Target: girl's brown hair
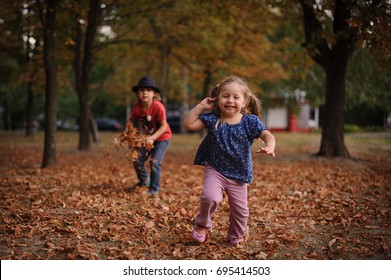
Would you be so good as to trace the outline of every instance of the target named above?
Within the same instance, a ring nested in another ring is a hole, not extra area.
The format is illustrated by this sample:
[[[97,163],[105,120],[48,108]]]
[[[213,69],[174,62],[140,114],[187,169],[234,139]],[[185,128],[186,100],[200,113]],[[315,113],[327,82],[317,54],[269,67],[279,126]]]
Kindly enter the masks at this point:
[[[217,100],[219,96],[221,88],[225,85],[231,83],[238,83],[242,87],[242,91],[245,101],[245,106],[243,109],[242,113],[247,114],[252,114],[257,116],[261,119],[263,110],[261,101],[255,95],[246,81],[245,81],[239,77],[234,76],[230,76],[223,80],[213,88],[210,94],[211,97]],[[217,104],[219,103],[216,100],[214,109],[212,111],[221,117],[221,111]]]

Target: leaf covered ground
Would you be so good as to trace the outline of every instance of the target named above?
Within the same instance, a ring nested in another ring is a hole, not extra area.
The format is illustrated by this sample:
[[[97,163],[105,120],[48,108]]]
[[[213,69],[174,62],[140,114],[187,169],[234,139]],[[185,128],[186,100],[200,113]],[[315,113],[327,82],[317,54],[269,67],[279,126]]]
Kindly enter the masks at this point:
[[[203,169],[192,165],[194,153],[201,140],[197,134],[187,135],[175,135],[163,165],[162,190],[158,196],[152,197],[146,194],[146,189],[141,187],[130,193],[123,191],[136,182],[135,173],[126,158],[126,151],[106,148],[116,134],[103,134],[100,145],[95,144],[90,152],[76,151],[77,134],[65,133],[59,136],[57,151],[58,165],[54,168],[41,169],[43,135],[37,135],[31,140],[20,135],[2,133],[0,140],[0,259],[274,259],[391,259],[391,139],[389,134],[352,136],[347,139],[349,149],[355,159],[341,159],[321,158],[311,155],[318,150],[320,138],[319,134],[276,134],[277,144],[277,158],[272,158],[258,154],[254,156],[254,181],[249,187],[249,240],[239,247],[228,246],[226,242],[229,209],[226,196],[214,218],[214,227],[204,244],[195,244],[191,239],[192,224],[199,207],[199,196],[202,189]]]

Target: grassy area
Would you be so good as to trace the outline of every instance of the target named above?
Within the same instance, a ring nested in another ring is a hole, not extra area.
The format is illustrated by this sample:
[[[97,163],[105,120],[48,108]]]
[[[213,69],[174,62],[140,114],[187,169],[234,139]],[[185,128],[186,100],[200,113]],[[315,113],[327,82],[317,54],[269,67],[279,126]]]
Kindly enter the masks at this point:
[[[349,150],[354,153],[359,151],[374,152],[379,152],[389,154],[391,153],[391,133],[387,132],[381,133],[349,133],[345,134],[345,142]],[[305,152],[314,153],[318,151],[320,145],[321,137],[320,133],[275,133],[277,144],[277,149],[279,153]],[[0,145],[9,145],[43,147],[44,139],[44,132],[39,132],[32,137],[26,137],[22,132],[6,132],[2,131],[0,134]],[[198,133],[191,134],[174,134],[170,150],[181,152],[194,149],[198,146],[202,139]],[[57,148],[66,150],[73,149],[77,149],[79,133],[75,132],[57,132],[56,136]],[[92,149],[97,148],[104,148],[112,144],[117,132],[100,132],[100,142],[91,144]],[[256,142],[255,145],[262,145]]]
[[[354,150],[363,150],[379,152],[383,152],[386,154],[391,154],[391,133],[389,132],[387,133],[351,133],[346,135],[346,142],[349,148],[351,148]]]

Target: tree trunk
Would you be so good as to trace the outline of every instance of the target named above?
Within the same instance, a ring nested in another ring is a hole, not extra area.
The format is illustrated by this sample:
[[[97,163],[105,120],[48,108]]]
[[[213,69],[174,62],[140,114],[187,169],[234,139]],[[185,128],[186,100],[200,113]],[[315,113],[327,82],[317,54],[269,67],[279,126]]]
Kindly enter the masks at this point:
[[[55,40],[54,36],[56,12],[58,1],[56,0],[47,0],[46,18],[43,17],[43,11],[38,0],[39,10],[41,15],[41,19],[43,27],[44,39],[44,60],[46,81],[45,88],[45,128],[44,151],[42,167],[50,167],[56,165],[56,141],[55,137],[56,127],[56,116],[57,108],[56,99],[57,71],[55,61]]]
[[[29,81],[27,85],[27,98],[26,113],[27,117],[26,122],[26,127],[25,136],[29,137],[33,135],[34,131],[33,124],[33,119],[34,109],[33,111],[34,105],[34,94],[31,81]]]
[[[12,129],[12,120],[10,104],[8,97],[4,102],[5,121],[5,126],[8,131],[11,131]]]
[[[167,93],[169,85],[170,65],[170,55],[171,51],[169,46],[164,45],[160,47],[161,55],[161,59],[160,63],[161,67],[161,81],[160,85],[161,89],[161,97],[163,104],[167,104]]]
[[[4,103],[0,103],[0,130],[5,130],[4,119],[4,113],[5,109],[3,105],[4,105],[5,101]],[[2,93],[0,90],[0,94]]]
[[[211,67],[212,66],[208,63],[205,68],[204,70],[204,74],[203,91],[203,97],[205,98],[209,96],[209,90],[212,78]]]
[[[318,19],[314,11],[316,0],[310,1],[300,0],[303,12],[305,38],[306,42],[304,44],[313,60],[325,69],[326,77],[325,110],[325,116],[322,127],[322,136],[320,149],[317,155],[336,157],[351,157],[344,142],[344,118],[345,96],[345,84],[348,61],[354,50],[354,40],[355,32],[349,24],[350,15],[354,1],[335,0],[333,14],[333,21],[331,26],[327,26]],[[333,43],[321,37],[325,28],[330,28],[333,33]]]
[[[205,98],[209,96],[210,86],[212,81],[212,77],[211,64],[209,63],[208,62],[204,70],[204,74],[203,89],[203,98]],[[199,131],[199,135],[202,139],[205,136],[206,132],[204,129]]]
[[[89,123],[90,117],[88,105],[88,97],[87,92],[83,89],[79,89],[78,93],[79,101],[79,125],[80,129],[79,134],[79,142],[78,149],[81,150],[88,150],[90,147],[90,136]]]
[[[167,103],[167,98],[166,94],[168,90],[169,86],[170,66],[170,58],[172,50],[172,44],[171,40],[167,41],[166,36],[164,36],[163,30],[159,22],[156,21],[156,18],[152,17],[148,19],[154,35],[157,42],[157,46],[159,50],[160,54],[160,59],[159,64],[160,62],[159,76],[157,79],[159,80],[158,84],[161,90],[160,96],[164,105]]]
[[[351,157],[344,141],[344,118],[345,96],[345,84],[348,58],[347,54],[344,52],[337,53],[335,50],[335,58],[329,68],[325,69],[326,75],[326,87],[325,110],[325,115],[322,128],[322,134],[320,150],[319,150],[318,155],[336,157]]]
[[[99,132],[96,121],[95,120],[93,115],[90,110],[90,118],[89,118],[91,134],[93,139],[94,144],[95,143],[99,143]]]
[[[28,137],[33,136],[34,130],[33,124],[34,110],[34,100],[33,83],[32,81],[34,77],[34,73],[32,73],[31,72],[29,81],[27,83],[27,94],[26,115],[26,125],[25,136]],[[26,48],[26,55],[25,53],[26,61],[25,60],[27,66],[28,65],[31,58],[30,57],[30,53],[32,52],[33,48],[31,47],[30,40],[30,32],[27,33]],[[28,20],[27,24],[30,24],[30,21]]]
[[[79,132],[79,143],[78,150],[88,150],[90,147],[90,131],[92,131],[91,126],[91,115],[88,91],[89,85],[89,78],[91,70],[92,50],[97,29],[100,5],[100,0],[90,0],[87,29],[84,40],[84,49],[82,45],[82,29],[80,21],[80,13],[76,15],[75,53],[74,65],[75,77],[75,86],[78,96],[80,113],[79,118],[80,131]],[[98,139],[97,135],[93,136]],[[80,1],[77,3],[80,5]],[[80,11],[80,7],[79,7],[78,11]]]

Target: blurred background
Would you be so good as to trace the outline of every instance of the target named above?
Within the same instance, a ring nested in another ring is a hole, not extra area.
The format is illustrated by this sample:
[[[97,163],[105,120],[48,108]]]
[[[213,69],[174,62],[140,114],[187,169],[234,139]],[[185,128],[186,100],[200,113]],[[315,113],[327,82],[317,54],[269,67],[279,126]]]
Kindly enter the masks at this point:
[[[264,120],[271,131],[312,131],[321,129],[323,120],[329,115],[324,113],[326,82],[325,71],[316,59],[317,42],[310,46],[306,37],[309,31],[313,32],[313,38],[321,39],[331,45],[336,41],[335,16],[340,1],[310,1],[318,22],[327,27],[317,34],[305,27],[306,14],[303,9],[303,1],[286,0],[276,1],[257,0],[241,1],[198,1],[194,0],[118,1],[93,0],[43,1],[26,1],[17,0],[0,2],[0,130],[19,130],[30,134],[45,128],[48,87],[45,57],[52,57],[55,64],[56,75],[55,100],[55,122],[57,130],[80,131],[80,119],[95,120],[98,130],[121,131],[136,97],[131,90],[141,76],[152,75],[162,90],[162,102],[166,105],[168,121],[175,133],[183,132],[181,122],[188,109],[209,93],[210,89],[227,75],[237,75],[246,79],[262,101],[265,110]],[[355,30],[350,46],[355,49],[349,55],[345,82],[344,131],[383,131],[390,128],[391,97],[390,44],[390,1],[345,1],[351,11],[347,19],[350,31]],[[51,23],[49,11],[55,11],[55,19]],[[53,41],[49,44],[47,40],[51,29]],[[45,54],[45,44],[52,51]],[[381,2],[377,6],[371,2]]]

